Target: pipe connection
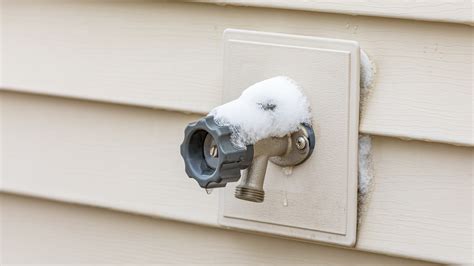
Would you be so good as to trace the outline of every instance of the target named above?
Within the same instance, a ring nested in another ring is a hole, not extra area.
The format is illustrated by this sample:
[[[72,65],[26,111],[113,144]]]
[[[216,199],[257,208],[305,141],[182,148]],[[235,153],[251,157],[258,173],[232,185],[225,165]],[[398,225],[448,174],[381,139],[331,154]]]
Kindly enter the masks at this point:
[[[264,202],[264,183],[268,161],[283,167],[294,166],[302,163],[310,157],[315,146],[315,137],[313,129],[309,125],[301,124],[297,131],[290,133],[283,137],[270,137],[259,141],[252,145],[248,145],[244,148],[236,147],[231,141],[233,132],[229,126],[218,126],[212,116],[208,116],[188,125],[185,130],[185,136],[180,148],[185,164],[185,170],[188,176],[196,180],[201,187],[207,189],[211,188],[224,187],[230,182],[240,182],[235,191],[235,197],[244,200],[255,202]],[[243,175],[241,179],[241,170],[245,170]]]

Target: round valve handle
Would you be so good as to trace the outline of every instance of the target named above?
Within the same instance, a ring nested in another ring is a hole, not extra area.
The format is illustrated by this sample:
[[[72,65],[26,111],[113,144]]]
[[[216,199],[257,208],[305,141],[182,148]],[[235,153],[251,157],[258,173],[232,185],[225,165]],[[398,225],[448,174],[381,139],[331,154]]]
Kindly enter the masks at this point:
[[[207,188],[224,187],[229,182],[235,182],[239,180],[241,176],[240,171],[249,167],[252,162],[253,156],[253,145],[248,145],[245,150],[236,148],[231,142],[231,136],[232,132],[229,126],[220,126],[216,124],[212,116],[207,116],[197,121],[189,124],[186,128],[183,143],[181,144],[180,151],[185,163],[185,171],[189,177],[195,179],[202,188]]]

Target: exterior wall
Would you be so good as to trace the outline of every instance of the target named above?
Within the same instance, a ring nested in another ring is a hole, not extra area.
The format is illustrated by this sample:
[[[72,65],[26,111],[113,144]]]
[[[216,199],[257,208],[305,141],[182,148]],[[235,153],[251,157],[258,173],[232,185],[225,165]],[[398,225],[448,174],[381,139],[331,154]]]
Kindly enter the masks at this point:
[[[222,69],[223,64],[222,33],[227,28],[234,28],[354,40],[373,58],[377,65],[376,88],[362,107],[360,130],[364,133],[449,143],[470,146],[474,145],[472,129],[472,41],[473,27],[465,25],[295,11],[272,9],[223,6],[193,3],[169,3],[157,1],[118,1],[112,4],[108,1],[41,0],[3,0],[2,22],[3,48],[3,76],[0,82],[2,88],[18,91],[41,93],[190,112],[205,113],[221,103]]]
[[[470,25],[474,25],[474,19],[472,16],[472,2],[459,0],[453,1],[434,0],[427,2],[384,0],[372,0],[369,5],[362,1],[343,1],[345,2],[312,0],[300,1],[291,1],[279,0],[275,1],[259,0],[203,0],[203,2],[234,5],[241,6],[252,6],[313,11],[335,13],[340,13],[354,15],[363,15],[400,18],[419,20],[440,21],[447,22],[462,23]]]
[[[196,183],[185,176],[178,148],[182,138],[183,126],[198,116],[144,108],[10,92],[1,92],[2,148],[2,189],[9,192],[50,198],[62,201],[80,203],[217,227],[218,193],[208,195],[196,187]],[[471,260],[472,222],[472,148],[414,141],[405,141],[383,137],[373,137],[373,149],[375,176],[375,186],[369,200],[362,209],[356,249],[442,262],[465,262]]]
[[[2,265],[21,263],[49,264],[56,263],[64,264],[87,263],[134,263],[220,264],[285,264],[292,265],[304,263],[313,265],[326,264],[344,264],[379,265],[383,264],[398,265],[432,265],[428,263],[361,252],[309,244],[231,231],[150,218],[100,209],[4,194],[0,194],[0,231],[2,250],[0,261]]]
[[[147,1],[1,0],[0,104],[0,191],[7,194],[1,196],[1,247],[3,262],[69,262],[68,258],[75,257],[80,262],[142,262],[224,263],[229,262],[264,263],[400,263],[415,262],[366,253],[367,251],[444,263],[471,263],[473,258],[473,179],[472,164],[473,156],[472,107],[473,27],[460,24],[359,16],[267,8],[222,6],[212,4]],[[377,64],[378,71],[375,89],[362,103],[360,132],[372,134],[375,187],[362,209],[355,251],[217,229],[218,194],[207,195],[185,176],[178,148],[184,126],[221,102],[222,64],[222,31],[227,28],[236,28],[357,40]],[[379,1],[375,1],[371,10],[358,10],[359,14],[366,14],[471,24],[466,12],[470,7],[449,2],[435,8],[423,5],[397,12],[381,13]],[[334,6],[325,4],[313,5],[306,0],[304,5],[280,6],[254,2],[258,6],[334,12]],[[67,204],[77,203],[155,217],[150,218]],[[57,200],[63,203],[12,195],[14,194]],[[219,254],[211,258],[204,255],[210,252]],[[454,20],[450,14],[460,14]]]

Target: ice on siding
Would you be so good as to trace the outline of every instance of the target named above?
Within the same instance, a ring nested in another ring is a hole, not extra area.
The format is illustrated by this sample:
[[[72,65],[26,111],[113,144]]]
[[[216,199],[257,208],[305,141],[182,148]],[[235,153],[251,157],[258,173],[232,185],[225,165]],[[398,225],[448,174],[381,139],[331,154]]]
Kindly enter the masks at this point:
[[[233,131],[232,142],[237,147],[243,148],[247,145],[254,144],[258,141],[270,137],[281,137],[289,133],[296,131],[301,123],[306,123],[311,125],[311,115],[309,102],[295,81],[288,77],[284,76],[277,76],[257,83],[244,90],[238,99],[217,107],[210,112],[217,124],[222,125],[230,126]]]
[[[370,59],[366,52],[364,50],[360,50],[360,82],[361,94],[366,93],[366,91],[372,89],[374,82],[376,72],[376,68],[374,63]]]
[[[372,146],[372,141],[370,136],[366,135],[359,135],[359,159],[358,164],[359,174],[359,183],[358,181],[359,189],[358,187],[360,197],[363,197],[370,191],[373,177],[372,160],[371,152]]]
[[[368,135],[360,135],[359,138],[359,200],[364,201],[366,196],[370,191],[371,186],[373,181],[373,173],[371,159],[371,148],[372,150],[371,137]],[[373,89],[376,69],[374,64],[363,50],[361,50],[360,59],[361,66],[360,73],[361,73],[360,80],[361,104],[364,104],[367,99],[370,95],[370,91]]]
[[[358,222],[362,223],[362,218],[367,211],[368,205],[366,203],[370,201],[370,196],[374,186],[374,178],[375,178],[372,160],[372,140],[370,135],[359,135],[359,150],[358,173]],[[369,57],[365,51],[361,50],[360,59],[360,109],[362,113],[365,111],[365,106],[375,85],[376,65]]]

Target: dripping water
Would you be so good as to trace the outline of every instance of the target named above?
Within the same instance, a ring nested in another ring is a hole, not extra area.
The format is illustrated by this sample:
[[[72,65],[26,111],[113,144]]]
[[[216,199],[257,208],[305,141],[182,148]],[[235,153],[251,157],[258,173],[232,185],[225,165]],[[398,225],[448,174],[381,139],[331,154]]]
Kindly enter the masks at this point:
[[[283,206],[286,207],[288,206],[288,200],[287,193],[285,190],[283,193]]]
[[[282,169],[285,176],[286,177],[284,182],[285,184],[285,189],[283,192],[283,206],[286,207],[288,206],[288,198],[287,189],[289,186],[289,177],[292,175],[293,171],[293,167],[291,166],[287,166],[289,167],[283,167]]]
[[[288,167],[283,167],[282,169],[284,174],[288,177],[292,174],[293,170],[293,167],[291,166],[286,166]]]

